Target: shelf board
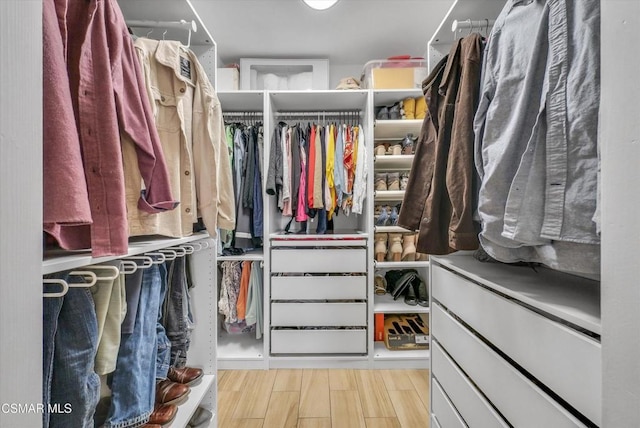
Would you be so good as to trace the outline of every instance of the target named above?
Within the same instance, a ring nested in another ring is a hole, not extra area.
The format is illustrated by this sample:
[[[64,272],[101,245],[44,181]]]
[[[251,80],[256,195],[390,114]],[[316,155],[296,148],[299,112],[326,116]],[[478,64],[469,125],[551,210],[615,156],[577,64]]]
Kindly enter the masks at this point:
[[[175,21],[176,17],[188,21],[196,21],[197,25],[197,31],[191,33],[191,45],[199,45],[212,46],[214,43],[214,39],[202,20],[189,1],[179,1],[163,2],[161,6],[158,5],[157,0],[141,0],[131,1],[119,0],[118,2],[126,21],[136,20],[151,21]],[[156,39],[179,40],[186,44],[189,32],[184,29],[166,28],[155,28],[150,37]],[[149,32],[150,28],[139,28],[135,27],[137,36],[144,36]]]
[[[375,295],[373,308],[375,313],[429,313],[429,307],[424,307],[419,305],[413,306],[405,304],[403,299],[393,300],[393,298],[389,293],[384,295]]]
[[[373,91],[374,101],[374,106],[390,106],[397,102],[409,97],[415,98],[418,97],[423,96],[422,90],[418,88],[411,88],[409,89],[378,89]]]
[[[428,360],[430,357],[430,349],[412,350],[389,350],[382,341],[374,342],[374,360]]]
[[[262,339],[256,339],[254,333],[230,334],[221,329],[219,333],[217,349],[217,354],[218,360],[264,360],[264,343]]]
[[[376,120],[374,126],[374,140],[401,140],[409,133],[413,134],[414,138],[419,136],[423,121],[423,119],[410,119],[406,120]]]
[[[217,261],[263,261],[264,257],[263,248],[246,252],[243,254],[237,255],[223,256],[221,255],[217,257]]]
[[[226,112],[263,112],[264,108],[264,91],[226,91],[216,93],[220,101],[223,113]]]
[[[270,99],[272,100],[274,111],[289,112],[306,112],[311,111],[315,112],[332,111],[365,110],[368,92],[367,90],[328,90],[324,91],[274,91],[270,92]]]
[[[102,263],[135,255],[156,251],[160,249],[177,246],[209,237],[208,233],[202,232],[185,238],[165,238],[141,240],[132,240],[129,244],[128,254],[124,255],[99,257],[95,258],[91,256],[90,250],[82,251],[71,251],[57,250],[45,252],[45,258],[42,263],[42,273],[43,275],[90,265]]]
[[[188,398],[186,402],[178,406],[178,409],[176,417],[170,426],[184,427],[188,424],[195,411],[201,403],[204,397],[214,384],[215,379],[215,375],[204,375],[199,384],[192,386]]]
[[[374,193],[374,201],[402,201],[404,197],[405,191],[401,190],[395,191],[396,190],[388,191],[390,190],[384,191],[379,191],[375,190]]]
[[[374,231],[377,233],[416,233],[416,231],[409,230],[399,226],[374,226]]]
[[[597,334],[601,334],[602,330],[600,308],[600,282],[542,267],[536,268],[536,271],[525,267],[512,266],[501,263],[481,263],[470,254],[453,254],[446,256],[438,256],[433,258],[433,262],[470,279],[520,302]]]
[[[390,262],[392,261],[379,262],[375,261],[374,264],[375,268],[386,269],[395,269],[418,268],[429,268],[429,261],[410,261]]]
[[[374,166],[377,171],[382,170],[390,170],[394,171],[399,170],[410,170],[414,159],[414,155],[375,155],[374,158]]]

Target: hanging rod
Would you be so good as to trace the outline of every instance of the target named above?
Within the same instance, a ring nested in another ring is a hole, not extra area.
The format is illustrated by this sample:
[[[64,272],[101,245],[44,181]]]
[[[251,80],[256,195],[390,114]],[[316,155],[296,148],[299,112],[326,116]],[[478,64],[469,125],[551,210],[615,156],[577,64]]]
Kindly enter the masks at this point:
[[[131,20],[126,22],[127,26],[131,27],[140,28],[162,28],[166,29],[171,28],[175,28],[189,30],[189,29],[194,32],[197,32],[197,23],[193,20],[189,21],[185,20],[173,21],[162,21],[140,20]]]
[[[349,110],[345,111],[326,111],[304,112],[278,112],[274,115],[277,117],[311,117],[316,118],[320,116],[332,116],[336,117],[341,116],[357,114],[359,115],[361,111],[359,110]]]
[[[452,32],[455,32],[459,30],[476,28],[481,29],[491,27],[495,23],[495,19],[491,19],[475,20],[468,19],[463,21],[454,20],[452,24]]]
[[[223,116],[245,116],[250,117],[248,116],[258,117],[256,116],[262,117],[264,113],[260,112],[252,112],[249,111],[245,112],[223,112]]]

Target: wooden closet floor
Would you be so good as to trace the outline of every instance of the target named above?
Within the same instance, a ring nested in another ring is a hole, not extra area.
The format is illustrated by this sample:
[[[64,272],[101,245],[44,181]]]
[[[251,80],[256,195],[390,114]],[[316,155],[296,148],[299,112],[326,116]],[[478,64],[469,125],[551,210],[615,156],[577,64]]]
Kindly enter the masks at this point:
[[[223,428],[415,428],[429,428],[428,402],[429,398],[428,370],[377,370],[325,369],[279,369],[275,370],[227,370],[218,372],[218,427]]]

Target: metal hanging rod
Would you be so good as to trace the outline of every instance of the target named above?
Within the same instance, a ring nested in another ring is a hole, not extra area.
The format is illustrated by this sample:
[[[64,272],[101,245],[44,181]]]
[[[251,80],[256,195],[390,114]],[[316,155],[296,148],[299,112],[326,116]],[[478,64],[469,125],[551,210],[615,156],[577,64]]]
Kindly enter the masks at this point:
[[[277,117],[290,117],[294,118],[301,117],[307,117],[311,118],[326,117],[330,116],[333,117],[341,117],[351,115],[358,115],[362,112],[359,110],[349,110],[347,111],[326,111],[304,112],[278,112],[274,115]]]
[[[164,28],[162,29],[174,28],[190,30],[197,33],[197,23],[193,20],[189,21],[185,20],[173,21],[162,21],[140,20],[130,20],[126,22],[127,26],[137,28]]]
[[[495,23],[495,19],[491,19],[475,20],[468,19],[463,21],[454,20],[452,24],[452,32],[455,32],[459,30],[466,29],[472,29],[476,28],[478,29],[482,29],[490,27]]]
[[[235,116],[254,117],[262,117],[264,113],[260,112],[223,112],[223,116]]]

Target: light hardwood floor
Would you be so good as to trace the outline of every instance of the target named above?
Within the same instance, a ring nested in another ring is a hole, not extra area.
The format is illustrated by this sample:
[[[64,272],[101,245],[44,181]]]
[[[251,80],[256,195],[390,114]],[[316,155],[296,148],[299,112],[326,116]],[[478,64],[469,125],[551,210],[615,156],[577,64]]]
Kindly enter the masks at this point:
[[[280,370],[227,370],[218,372],[218,427],[223,428],[429,428],[428,399],[429,390],[428,370],[339,370],[314,369]]]

